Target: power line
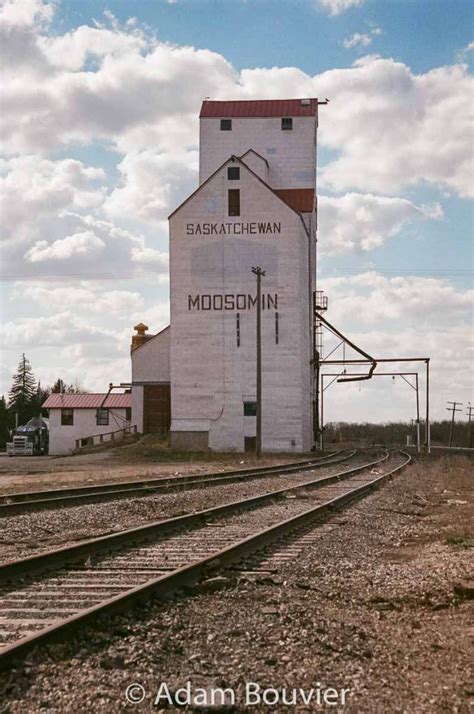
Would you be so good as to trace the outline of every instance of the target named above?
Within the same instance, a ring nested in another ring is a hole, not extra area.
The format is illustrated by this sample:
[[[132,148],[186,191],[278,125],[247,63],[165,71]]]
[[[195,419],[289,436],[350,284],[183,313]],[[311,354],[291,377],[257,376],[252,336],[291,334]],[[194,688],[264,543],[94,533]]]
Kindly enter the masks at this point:
[[[392,268],[388,269],[382,268],[375,267],[371,268],[351,269],[338,269],[333,272],[323,272],[322,280],[327,279],[332,279],[349,275],[359,275],[369,273],[391,277],[447,278],[454,279],[471,279],[474,275],[474,271],[470,270],[454,269],[435,270],[419,269],[402,269]]]
[[[43,275],[20,273],[1,276],[0,280],[8,282],[25,280],[32,281],[57,281],[73,279],[82,280],[131,280],[146,277],[156,278],[156,275],[167,275],[161,270],[148,270],[150,271],[130,272],[82,273],[72,272],[49,275]],[[442,277],[454,279],[468,279],[474,277],[474,270],[453,269],[437,270],[392,268],[388,269],[375,267],[373,268],[349,269],[338,269],[333,273],[329,272],[324,274],[324,279],[335,279],[349,275],[358,275],[369,273],[398,277]]]
[[[67,280],[76,280],[80,281],[97,280],[131,280],[147,278],[151,278],[156,279],[157,275],[168,275],[160,271],[145,271],[134,273],[64,273],[52,275],[33,275],[21,274],[4,276],[0,277],[0,281],[9,282],[19,281],[38,282],[42,281],[61,282]]]

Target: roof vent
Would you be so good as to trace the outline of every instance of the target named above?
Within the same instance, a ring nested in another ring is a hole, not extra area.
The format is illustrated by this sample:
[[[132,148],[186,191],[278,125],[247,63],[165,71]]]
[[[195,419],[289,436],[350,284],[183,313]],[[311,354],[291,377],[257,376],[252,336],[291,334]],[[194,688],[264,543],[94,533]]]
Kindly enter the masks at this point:
[[[301,100],[301,105],[304,106],[309,106],[311,100],[307,98]]]
[[[131,351],[139,347],[147,341],[150,336],[145,334],[149,327],[143,323],[138,323],[134,328],[138,334],[132,336]]]

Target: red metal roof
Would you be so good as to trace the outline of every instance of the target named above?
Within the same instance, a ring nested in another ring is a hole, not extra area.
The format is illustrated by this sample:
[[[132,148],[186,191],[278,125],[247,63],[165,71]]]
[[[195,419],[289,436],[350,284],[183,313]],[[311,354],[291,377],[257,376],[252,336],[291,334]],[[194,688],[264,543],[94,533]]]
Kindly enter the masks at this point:
[[[106,393],[83,394],[64,394],[54,393],[49,396],[42,406],[42,408],[52,409],[57,408],[79,409],[80,408],[88,409],[97,408],[126,408],[132,406],[132,396],[130,393],[124,394],[109,394],[105,402]]]
[[[253,117],[315,116],[317,112],[317,98],[308,99],[309,104],[302,104],[302,99],[271,100],[215,101],[205,100],[202,105],[200,114],[200,118]]]
[[[315,191],[313,187],[306,189],[274,189],[274,192],[288,205],[296,211],[305,212],[312,212],[314,209]]]

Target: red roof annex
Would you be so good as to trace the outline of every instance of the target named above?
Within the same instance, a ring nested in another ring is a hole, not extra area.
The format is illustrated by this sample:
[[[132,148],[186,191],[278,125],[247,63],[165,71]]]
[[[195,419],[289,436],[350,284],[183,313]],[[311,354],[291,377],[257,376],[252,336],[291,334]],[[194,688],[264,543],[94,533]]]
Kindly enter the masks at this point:
[[[54,393],[49,396],[42,406],[42,408],[52,409],[57,408],[75,409],[82,408],[86,409],[107,408],[126,408],[132,406],[132,396],[130,393],[122,394],[109,394],[105,402],[106,393],[83,394],[64,394]]]
[[[278,117],[315,116],[317,112],[318,101],[315,97],[310,99],[301,99],[240,101],[215,101],[205,100],[202,105],[200,114],[200,118],[225,118],[254,117]]]
[[[315,200],[315,192],[314,188],[308,188],[304,189],[274,189],[274,193],[292,208],[297,211],[302,212],[313,212]]]

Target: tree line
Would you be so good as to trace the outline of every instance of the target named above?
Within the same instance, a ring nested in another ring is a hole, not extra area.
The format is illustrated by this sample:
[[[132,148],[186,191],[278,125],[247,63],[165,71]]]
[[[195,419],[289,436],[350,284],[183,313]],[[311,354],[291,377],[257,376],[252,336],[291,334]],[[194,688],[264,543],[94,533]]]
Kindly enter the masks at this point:
[[[416,444],[416,424],[412,422],[399,422],[375,424],[367,422],[363,423],[329,422],[325,427],[324,436],[326,444],[332,443],[353,442],[368,446],[373,444],[390,445],[406,445],[408,436],[410,436],[412,444]],[[453,433],[453,446],[462,447],[473,447],[473,425],[465,420],[455,422]],[[451,420],[431,421],[430,428],[430,436],[432,445],[448,446],[451,424]],[[422,445],[425,439],[424,422],[420,426],[420,435]]]
[[[43,404],[51,393],[82,393],[88,391],[77,381],[73,384],[69,384],[59,378],[50,386],[43,387],[40,381],[35,378],[30,362],[23,353],[16,371],[13,377],[7,400],[3,394],[0,399],[0,448],[4,448],[9,438],[10,431],[14,429],[16,425],[25,425],[32,417],[47,416],[47,410],[42,409]]]

